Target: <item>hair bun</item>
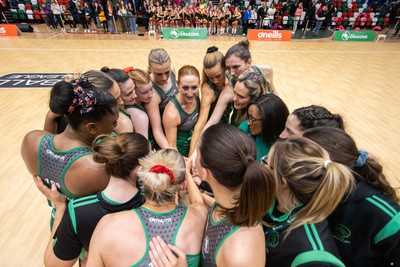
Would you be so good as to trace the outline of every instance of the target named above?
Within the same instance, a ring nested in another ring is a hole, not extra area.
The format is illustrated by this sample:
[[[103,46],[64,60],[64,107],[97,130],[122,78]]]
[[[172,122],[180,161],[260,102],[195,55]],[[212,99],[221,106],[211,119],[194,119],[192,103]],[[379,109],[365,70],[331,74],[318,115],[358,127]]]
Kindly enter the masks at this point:
[[[105,66],[101,68],[101,72],[107,73],[110,72],[110,68],[106,66]]]
[[[214,46],[212,46],[207,49],[207,53],[212,53],[218,51],[218,47]]]

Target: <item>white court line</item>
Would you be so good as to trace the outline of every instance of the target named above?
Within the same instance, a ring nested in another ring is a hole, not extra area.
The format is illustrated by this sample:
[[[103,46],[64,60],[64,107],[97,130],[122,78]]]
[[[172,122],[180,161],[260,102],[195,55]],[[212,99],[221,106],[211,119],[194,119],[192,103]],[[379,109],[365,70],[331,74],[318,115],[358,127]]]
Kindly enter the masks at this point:
[[[0,51],[42,51],[46,52],[53,51],[81,52],[94,52],[92,51],[101,52],[149,52],[149,50],[139,49],[109,49],[77,48],[18,48],[0,48]],[[289,50],[252,50],[251,53],[289,53],[314,54],[318,53],[327,54],[400,54],[400,50],[398,51],[367,51],[369,50],[361,51],[343,51],[329,50],[319,51],[301,50],[297,51]],[[198,50],[194,49],[186,50],[173,50],[169,49],[168,52],[204,52],[204,50]]]
[[[53,36],[52,36],[45,39],[48,40],[63,34],[64,33],[61,33],[57,34]]]

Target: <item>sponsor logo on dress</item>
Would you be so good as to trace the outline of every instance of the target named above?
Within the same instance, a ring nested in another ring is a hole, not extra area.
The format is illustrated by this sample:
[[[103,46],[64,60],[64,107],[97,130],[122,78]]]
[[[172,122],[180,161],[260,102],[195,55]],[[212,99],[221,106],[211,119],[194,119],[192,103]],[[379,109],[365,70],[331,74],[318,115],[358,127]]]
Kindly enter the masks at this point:
[[[333,237],[343,243],[350,244],[351,242],[347,239],[349,239],[351,235],[351,231],[345,226],[341,224],[337,224],[334,228]]]
[[[170,217],[171,218],[162,219],[150,217],[149,219],[148,219],[150,223],[163,224],[171,223],[172,222],[172,218]]]
[[[65,156],[58,155],[54,153],[54,152],[49,149],[46,149],[46,153],[51,155],[52,157],[57,159],[60,160],[64,160],[65,158]]]
[[[203,250],[203,255],[208,254],[209,252],[209,238],[207,235],[204,239]]]

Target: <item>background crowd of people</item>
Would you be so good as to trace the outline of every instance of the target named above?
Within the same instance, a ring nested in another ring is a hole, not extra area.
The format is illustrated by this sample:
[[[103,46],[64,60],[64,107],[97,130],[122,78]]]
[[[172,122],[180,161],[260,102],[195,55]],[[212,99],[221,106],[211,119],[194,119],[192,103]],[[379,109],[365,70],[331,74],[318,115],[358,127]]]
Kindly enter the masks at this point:
[[[76,32],[80,29],[85,33],[96,33],[101,31],[105,33],[118,33],[139,34],[138,26],[142,26],[146,31],[151,30],[161,32],[163,28],[175,28],[179,27],[194,28],[206,28],[209,35],[238,34],[238,27],[240,34],[247,35],[247,29],[290,29],[295,33],[298,28],[313,29],[314,35],[318,35],[319,29],[344,29],[349,27],[353,29],[373,29],[378,30],[390,26],[397,26],[396,35],[400,27],[396,23],[400,15],[400,5],[390,6],[376,2],[362,5],[360,1],[354,1],[348,5],[347,1],[343,3],[336,0],[332,1],[311,0],[265,1],[222,0],[218,2],[199,0],[182,1],[178,0],[152,0],[148,1],[128,0],[89,0],[79,1],[71,0],[60,3],[56,0],[40,1],[40,17],[46,24],[48,29],[66,31],[65,25],[69,25],[69,32]]]

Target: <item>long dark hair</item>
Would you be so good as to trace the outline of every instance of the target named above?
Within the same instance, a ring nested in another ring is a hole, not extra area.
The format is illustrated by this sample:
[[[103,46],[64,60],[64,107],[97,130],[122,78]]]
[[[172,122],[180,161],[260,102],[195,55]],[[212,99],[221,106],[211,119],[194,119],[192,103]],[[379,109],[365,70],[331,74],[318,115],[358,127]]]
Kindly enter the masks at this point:
[[[262,128],[261,137],[265,143],[270,144],[274,142],[278,139],[280,134],[285,128],[286,119],[289,115],[289,111],[285,103],[277,96],[273,94],[266,94],[262,95],[255,99],[250,101],[248,105],[248,109],[252,105],[256,105],[260,111],[260,115],[262,120]]]
[[[232,125],[222,124],[217,124],[208,128],[201,136],[199,145],[200,163],[204,168],[209,169],[216,181],[223,186],[230,190],[234,190],[240,187],[240,195],[235,201],[234,207],[229,209],[223,207],[224,213],[231,225],[254,226],[268,210],[272,205],[275,195],[275,180],[270,171],[262,165],[256,161],[256,156],[257,150],[253,139],[245,133]]]
[[[350,168],[355,174],[355,178],[360,181],[363,181],[376,188],[387,195],[398,203],[400,200],[392,186],[391,186],[383,172],[383,167],[375,158],[368,156],[359,162],[356,161],[363,155],[368,155],[358,149],[355,142],[351,136],[343,131],[334,127],[317,127],[303,132],[303,136],[308,138],[319,144],[328,151],[332,160],[343,164]]]
[[[91,71],[84,73],[81,77],[77,76],[72,78],[71,82],[65,81],[57,82],[52,88],[50,95],[50,107],[51,111],[57,114],[65,114],[68,122],[74,130],[77,130],[81,124],[87,121],[92,121],[97,122],[109,115],[114,113],[117,106],[117,102],[112,95],[107,92],[106,88],[111,88],[114,84],[114,80],[106,74],[96,71]],[[76,87],[81,87],[83,96],[89,94],[92,96],[92,112],[81,112],[87,107],[83,106],[76,106],[72,111],[70,108],[74,101],[79,101],[75,92]]]
[[[324,107],[315,105],[299,108],[293,111],[292,114],[296,116],[300,122],[300,127],[302,131],[312,128],[322,126],[332,126],[344,130],[344,125],[343,118],[338,114],[333,114],[328,110]]]

